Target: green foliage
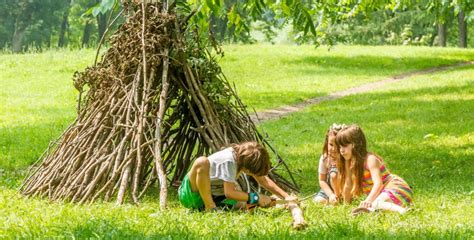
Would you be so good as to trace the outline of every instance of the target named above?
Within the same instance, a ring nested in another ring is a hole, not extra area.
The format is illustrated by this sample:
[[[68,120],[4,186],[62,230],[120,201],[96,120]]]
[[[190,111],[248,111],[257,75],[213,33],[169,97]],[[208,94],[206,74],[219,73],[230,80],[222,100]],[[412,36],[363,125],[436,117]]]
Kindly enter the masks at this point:
[[[64,31],[65,39],[65,44],[73,48],[79,48],[84,46],[92,46],[98,44],[98,28],[96,22],[102,17],[109,13],[112,9],[115,14],[119,11],[118,6],[114,6],[115,0],[100,1],[98,0],[76,0],[72,1],[56,0],[30,0],[14,1],[0,0],[0,49],[11,49],[16,52],[40,50],[46,48],[52,48],[57,46],[61,31]],[[86,25],[88,29],[88,43],[83,45]],[[113,33],[115,24],[110,31]],[[86,11],[90,8],[90,12]],[[61,29],[64,25],[65,29]]]
[[[432,45],[436,36],[436,23],[448,23],[448,45],[456,45],[457,25],[455,18],[461,10],[470,24],[474,18],[474,2],[470,0],[455,0],[451,1],[425,0],[414,1],[404,0],[343,0],[320,1],[310,0],[299,1],[291,0],[182,0],[170,0],[168,4],[176,6],[176,12],[184,18],[195,12],[190,21],[199,26],[199,31],[207,37],[211,31],[219,42],[235,42],[252,43],[256,41],[250,33],[255,28],[263,33],[266,40],[271,42],[279,29],[291,25],[293,30],[292,35],[296,43],[312,43],[316,45],[333,45],[339,42],[355,44],[389,44]],[[0,0],[0,48],[14,48],[17,52],[33,47],[37,49],[54,47],[58,41],[65,14],[69,12],[66,33],[66,44],[73,48],[96,46],[104,29],[104,19],[112,10],[116,14],[122,3],[117,0],[75,0],[71,2],[54,0],[42,1],[12,1]],[[409,39],[402,36],[403,30],[407,24],[412,29],[413,37]],[[470,38],[469,47],[474,44],[474,38]],[[15,28],[21,33],[14,38]],[[19,20],[15,26],[15,18]],[[110,32],[115,30],[115,25]]]
[[[13,46],[15,51],[20,51],[32,47],[36,48],[51,47],[54,37],[58,31],[62,18],[63,12],[68,5],[67,1],[59,0],[24,0],[16,1],[0,0],[0,34],[0,48],[7,46]]]
[[[83,15],[84,16],[92,15],[92,16],[96,17],[100,14],[105,14],[110,11],[114,10],[114,7],[118,5],[118,2],[114,0],[102,0],[102,1],[98,3],[93,7],[88,9]]]
[[[296,41],[300,43],[307,42],[311,42],[318,45],[322,44],[333,45],[335,41],[335,37],[330,31],[331,25],[361,13],[368,14],[373,11],[388,8],[393,9],[397,9],[398,5],[394,3],[400,0],[382,1],[358,1],[354,0],[338,1],[334,0],[328,1],[314,1],[310,0],[300,1],[287,0],[283,1],[271,0],[253,0],[249,1],[237,0],[208,0],[204,1],[196,0],[176,0],[167,2],[170,6],[175,4],[178,15],[189,15],[194,12],[191,21],[199,26],[199,30],[206,34],[210,31],[217,32],[220,36],[220,40],[231,39],[246,42],[251,42],[252,40],[249,35],[252,22],[260,21],[266,25],[265,29],[267,36],[271,36],[272,27],[281,27],[285,24],[292,24],[296,37]],[[112,8],[111,0],[103,0],[101,4],[91,9],[87,12],[99,12],[99,8],[104,10]]]
[[[134,238],[200,239],[384,239],[472,239],[474,235],[474,209],[472,205],[474,190],[472,183],[474,132],[472,112],[467,110],[474,108],[473,67],[469,66],[431,74],[414,76],[370,93],[355,95],[309,107],[303,111],[262,125],[281,154],[295,171],[305,196],[318,190],[317,175],[317,163],[327,127],[334,122],[359,123],[364,129],[368,139],[368,148],[383,157],[392,172],[401,176],[415,189],[413,210],[404,216],[390,213],[377,213],[353,218],[348,213],[356,204],[328,207],[306,202],[304,212],[310,227],[304,231],[295,231],[290,228],[291,218],[287,210],[271,209],[259,209],[252,214],[235,212],[227,213],[204,213],[189,211],[181,207],[176,198],[175,190],[170,190],[170,210],[158,213],[158,195],[147,195],[140,206],[125,205],[118,207],[111,203],[96,203],[89,205],[79,205],[22,197],[15,190],[25,173],[25,169],[74,118],[75,94],[70,78],[73,72],[91,64],[95,52],[89,51],[48,51],[38,54],[19,54],[0,55],[0,79],[0,106],[0,238],[81,238],[128,239]],[[287,86],[299,85],[299,90],[316,84],[322,92],[307,91],[314,96],[344,89],[370,81],[384,79],[393,74],[444,64],[473,59],[474,53],[470,50],[411,47],[351,47],[337,46],[330,52],[310,46],[297,47],[257,45],[253,46],[225,46],[227,58],[222,59],[223,70],[246,96],[243,101],[256,103],[250,106],[269,106],[256,100],[266,94],[271,107],[282,104],[280,95],[290,96],[302,95]],[[266,73],[275,87],[259,93],[259,83]],[[260,62],[248,60],[253,58],[250,53],[260,56]],[[300,84],[310,78],[315,79],[310,84]]]
[[[432,0],[420,1],[395,0],[387,1],[357,1],[353,0],[339,1],[294,1],[290,0],[282,1],[267,0],[239,1],[183,1],[182,4],[187,5],[189,9],[199,9],[194,19],[200,24],[202,31],[206,32],[210,29],[217,30],[222,36],[220,40],[229,39],[229,36],[234,36],[233,39],[245,42],[251,41],[248,36],[251,22],[260,21],[259,28],[262,29],[267,39],[275,35],[273,30],[281,28],[287,24],[291,24],[293,28],[295,41],[299,43],[307,43],[332,45],[340,41],[361,44],[381,44],[432,45],[436,34],[434,23],[451,21],[461,10],[465,12],[468,20],[473,12],[471,0],[445,1],[436,1]],[[413,30],[413,36],[408,38],[401,35],[407,23]],[[216,27],[212,24],[221,25],[227,22],[227,27]],[[363,35],[368,31],[369,35]],[[356,31],[360,29],[367,31]]]
[[[365,16],[360,15],[349,18],[345,21],[332,25],[328,32],[332,32],[335,37],[335,41],[350,44],[375,45],[411,45],[432,46],[436,44],[438,16],[433,9],[422,6],[413,6],[408,9],[395,11],[391,10],[382,10],[374,11]],[[458,46],[458,22],[455,18],[456,14],[451,10],[445,15],[448,35],[447,46]],[[474,46],[474,38],[468,37],[468,47]],[[469,28],[468,36],[472,36],[474,28]]]

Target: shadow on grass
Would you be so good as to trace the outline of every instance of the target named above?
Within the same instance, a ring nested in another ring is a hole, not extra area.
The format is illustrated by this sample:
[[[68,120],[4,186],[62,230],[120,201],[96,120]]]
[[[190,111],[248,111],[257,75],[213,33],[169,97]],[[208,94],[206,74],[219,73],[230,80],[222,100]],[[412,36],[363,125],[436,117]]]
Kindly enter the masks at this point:
[[[300,102],[316,97],[327,95],[327,92],[309,92],[302,89],[300,90],[288,89],[281,92],[261,92],[252,95],[248,94],[244,94],[240,95],[249,112],[253,112],[254,107],[259,111],[264,110],[281,107],[281,106],[294,104]]]
[[[59,113],[69,113],[66,107],[63,108],[49,108],[29,114],[37,116],[47,116],[40,119],[35,119],[36,121],[31,124],[19,122],[12,127],[0,127],[0,185],[10,188],[16,188],[21,182],[25,176],[27,168],[32,164],[37,161],[40,156],[46,151],[50,142],[55,141],[74,119],[74,115],[62,114]]]
[[[37,160],[47,148],[50,142],[55,140],[68,126],[70,118],[63,118],[59,119],[53,119],[32,125],[26,125],[7,128],[0,128],[0,147],[3,151],[1,157],[3,160],[0,164],[0,168],[7,170],[12,170],[20,168],[25,168]]]
[[[383,73],[382,75],[405,72],[410,71],[446,65],[454,64],[463,61],[460,59],[451,59],[435,57],[402,57],[398,58],[394,57],[375,56],[369,55],[357,55],[352,57],[348,56],[305,56],[295,60],[282,60],[283,63],[291,65],[297,65],[305,69],[294,69],[294,71],[302,72],[306,75],[311,74],[329,74],[333,72],[339,75],[344,72],[351,76],[366,75],[370,73]],[[307,65],[316,67],[313,69],[307,69]],[[472,59],[474,58],[466,54],[464,57]]]
[[[392,172],[405,178],[409,184],[413,186],[414,190],[464,192],[472,190],[472,175],[474,171],[474,166],[470,163],[474,157],[472,137],[474,130],[474,117],[469,109],[474,109],[474,100],[468,97],[464,99],[458,96],[473,94],[473,85],[466,84],[460,86],[425,88],[415,90],[372,93],[353,96],[311,107],[304,112],[294,114],[277,121],[266,123],[264,127],[273,139],[276,146],[295,172],[304,192],[313,192],[319,189],[317,181],[317,163],[322,147],[322,143],[327,127],[334,122],[357,123],[364,129],[368,142],[369,151],[373,151],[384,158]]]

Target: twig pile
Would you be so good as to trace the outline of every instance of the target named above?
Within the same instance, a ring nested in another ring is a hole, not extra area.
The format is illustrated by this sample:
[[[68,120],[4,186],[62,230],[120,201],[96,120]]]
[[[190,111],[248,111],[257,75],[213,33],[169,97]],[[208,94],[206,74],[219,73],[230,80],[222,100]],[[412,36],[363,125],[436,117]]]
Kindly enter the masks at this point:
[[[111,39],[111,45],[99,63],[74,76],[74,85],[82,94],[87,88],[87,94],[79,105],[77,118],[40,159],[20,189],[24,195],[47,197],[52,200],[67,200],[80,203],[91,202],[97,199],[111,200],[116,197],[117,204],[123,203],[127,192],[133,202],[138,204],[139,200],[146,192],[150,185],[159,180],[160,186],[160,206],[165,207],[168,182],[174,183],[182,179],[196,157],[216,151],[229,144],[252,140],[258,141],[275,151],[258,132],[243,104],[222,73],[220,67],[210,53],[209,47],[187,23],[159,4],[141,4]],[[296,190],[296,183],[286,181],[272,170],[271,177],[285,190]],[[288,168],[278,154],[278,165]]]

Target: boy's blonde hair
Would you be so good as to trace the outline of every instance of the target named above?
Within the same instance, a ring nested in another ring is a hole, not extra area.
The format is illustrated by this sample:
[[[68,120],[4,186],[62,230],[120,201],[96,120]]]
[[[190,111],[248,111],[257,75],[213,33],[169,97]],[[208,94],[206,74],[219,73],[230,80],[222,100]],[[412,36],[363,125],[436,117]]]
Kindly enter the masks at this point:
[[[245,142],[238,144],[231,145],[236,155],[236,159],[238,168],[238,172],[244,168],[246,169],[251,173],[257,176],[263,176],[267,175],[270,169],[270,162],[269,155],[266,149],[260,144],[254,141],[248,141],[250,142]]]

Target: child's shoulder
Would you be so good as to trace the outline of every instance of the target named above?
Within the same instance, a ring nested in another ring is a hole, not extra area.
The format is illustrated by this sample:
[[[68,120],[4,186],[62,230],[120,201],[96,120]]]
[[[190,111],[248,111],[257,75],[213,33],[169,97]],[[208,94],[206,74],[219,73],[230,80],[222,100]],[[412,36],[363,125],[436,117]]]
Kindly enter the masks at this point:
[[[327,164],[329,160],[328,156],[326,155],[328,154],[321,154],[319,159],[320,163]]]
[[[365,164],[367,168],[376,167],[380,166],[382,163],[381,159],[376,155],[372,153],[368,153],[365,160]]]

